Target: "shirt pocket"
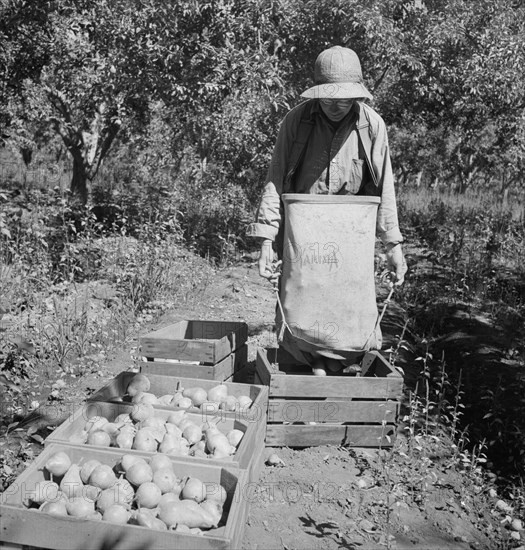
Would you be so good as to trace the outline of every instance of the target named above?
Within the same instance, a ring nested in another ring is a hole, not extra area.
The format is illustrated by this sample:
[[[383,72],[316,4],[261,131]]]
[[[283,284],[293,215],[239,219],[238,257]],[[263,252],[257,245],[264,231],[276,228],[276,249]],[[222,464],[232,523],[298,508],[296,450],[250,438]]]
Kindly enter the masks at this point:
[[[346,187],[349,194],[356,194],[360,190],[363,179],[364,165],[364,160],[360,159],[351,159],[349,167],[349,180]]]

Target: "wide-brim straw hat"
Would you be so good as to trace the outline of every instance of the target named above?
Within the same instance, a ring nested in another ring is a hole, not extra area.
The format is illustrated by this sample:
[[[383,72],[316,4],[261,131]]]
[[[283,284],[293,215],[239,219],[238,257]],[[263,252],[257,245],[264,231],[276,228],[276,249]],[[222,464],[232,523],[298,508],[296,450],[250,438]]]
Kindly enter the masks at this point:
[[[341,99],[364,98],[372,99],[372,96],[364,85],[360,61],[356,53],[351,49],[339,46],[334,46],[320,53],[315,62],[314,79],[315,85],[302,93],[300,97],[319,99]]]

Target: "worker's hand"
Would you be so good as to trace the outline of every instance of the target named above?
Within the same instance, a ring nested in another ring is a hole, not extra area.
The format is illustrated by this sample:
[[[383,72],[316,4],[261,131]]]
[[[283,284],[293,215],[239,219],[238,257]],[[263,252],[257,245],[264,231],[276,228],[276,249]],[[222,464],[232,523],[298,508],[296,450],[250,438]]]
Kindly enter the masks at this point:
[[[386,256],[388,264],[388,268],[391,270],[392,278],[392,282],[394,286],[399,286],[403,284],[405,275],[408,268],[403,253],[401,244],[395,244],[397,245],[387,247]]]
[[[258,263],[260,276],[270,280],[274,287],[277,286],[280,273],[279,267],[282,262],[274,262],[275,257],[271,241],[264,241],[262,244]]]

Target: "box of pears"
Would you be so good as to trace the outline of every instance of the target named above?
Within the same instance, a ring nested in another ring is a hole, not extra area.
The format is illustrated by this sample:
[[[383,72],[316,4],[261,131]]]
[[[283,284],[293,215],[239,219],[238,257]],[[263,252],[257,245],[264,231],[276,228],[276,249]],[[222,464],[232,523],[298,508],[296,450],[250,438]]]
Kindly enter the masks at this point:
[[[54,444],[47,446],[31,465],[0,495],[0,520],[2,527],[2,541],[8,544],[58,549],[93,549],[123,547],[162,549],[234,549],[240,547],[250,498],[246,471],[210,463],[197,463],[188,459],[158,454],[154,455],[137,451],[116,453],[92,448]]]
[[[221,416],[255,422],[263,421],[267,414],[268,400],[268,386],[259,385],[198,379],[123,371],[89,398],[89,401],[104,401],[116,403],[149,403],[155,408],[170,410],[186,410],[192,413],[198,413],[205,417],[212,417]]]
[[[176,410],[156,409],[149,403],[117,403],[93,401],[84,404],[51,433],[45,441],[45,446],[57,443],[86,447],[110,452],[135,454],[144,453],[159,453],[172,457],[180,457],[199,464],[213,464],[248,470],[250,481],[257,481],[264,442],[264,430],[260,429],[258,422],[219,416],[213,417],[187,411],[183,409]],[[267,424],[265,418],[260,421]]]

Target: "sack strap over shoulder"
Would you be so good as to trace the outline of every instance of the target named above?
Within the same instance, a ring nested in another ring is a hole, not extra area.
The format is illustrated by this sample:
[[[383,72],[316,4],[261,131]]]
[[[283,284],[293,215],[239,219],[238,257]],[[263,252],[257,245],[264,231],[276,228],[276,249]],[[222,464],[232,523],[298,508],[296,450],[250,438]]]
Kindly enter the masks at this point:
[[[372,143],[369,130],[370,122],[366,113],[364,106],[361,102],[357,102],[359,106],[359,115],[357,123],[357,130],[359,139],[361,142],[371,177],[375,186],[378,187],[378,178],[373,168],[371,160]]]
[[[309,139],[314,126],[314,121],[312,120],[311,113],[313,103],[312,101],[308,101],[303,112],[298,126],[296,138],[293,143],[288,164],[288,169],[285,177],[284,186],[285,191],[291,191],[293,177],[299,165],[306,148]]]

